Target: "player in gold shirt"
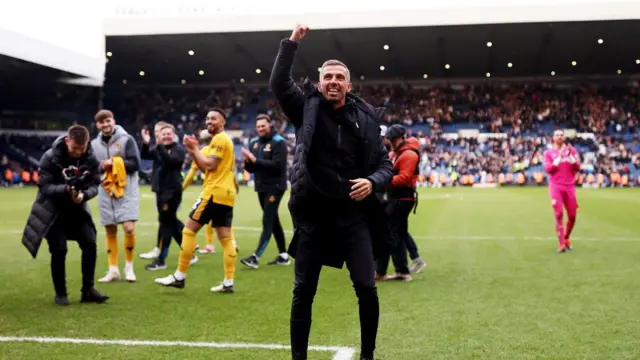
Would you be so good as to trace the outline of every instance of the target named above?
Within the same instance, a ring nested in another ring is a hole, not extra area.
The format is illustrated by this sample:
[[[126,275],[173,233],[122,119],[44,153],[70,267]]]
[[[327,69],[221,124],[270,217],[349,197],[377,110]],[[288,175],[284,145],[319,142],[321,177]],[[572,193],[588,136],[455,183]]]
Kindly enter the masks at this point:
[[[190,260],[194,253],[196,244],[195,237],[200,228],[210,222],[215,229],[223,249],[224,277],[222,284],[212,287],[211,291],[215,292],[232,293],[234,289],[235,264],[237,255],[231,228],[237,191],[235,175],[235,165],[234,146],[232,140],[223,129],[227,119],[222,109],[214,108],[207,113],[206,122],[207,129],[212,136],[208,154],[204,155],[198,148],[198,140],[192,135],[185,135],[183,143],[198,167],[205,170],[205,177],[202,192],[193,207],[183,231],[183,240],[179,257],[178,269],[175,273],[166,277],[155,279],[155,282],[161,285],[179,288],[184,288]]]
[[[204,248],[199,250],[199,253],[204,254],[208,254],[216,252],[214,240],[214,230],[210,222],[205,227],[206,240],[206,244]],[[212,137],[208,130],[201,130],[200,136],[200,140],[202,145],[200,151],[203,155],[208,156],[209,150],[209,144],[211,141]],[[183,193],[193,181],[199,168],[197,163],[194,160],[188,173],[185,177],[182,187]],[[206,171],[203,169],[199,169],[204,173]]]

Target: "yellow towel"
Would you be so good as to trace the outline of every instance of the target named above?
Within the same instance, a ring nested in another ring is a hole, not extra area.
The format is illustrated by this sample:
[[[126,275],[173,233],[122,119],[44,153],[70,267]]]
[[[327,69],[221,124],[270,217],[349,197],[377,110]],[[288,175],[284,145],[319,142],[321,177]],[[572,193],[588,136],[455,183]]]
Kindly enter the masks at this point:
[[[112,165],[110,169],[105,174],[106,176],[102,183],[102,185],[111,197],[120,198],[124,196],[124,189],[126,185],[126,171],[123,159],[117,156],[112,159]]]

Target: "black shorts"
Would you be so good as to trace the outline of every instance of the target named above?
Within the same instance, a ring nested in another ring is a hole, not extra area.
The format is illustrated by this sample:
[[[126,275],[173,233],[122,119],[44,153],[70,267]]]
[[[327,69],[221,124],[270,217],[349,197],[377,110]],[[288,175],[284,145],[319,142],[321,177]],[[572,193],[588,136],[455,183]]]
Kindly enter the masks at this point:
[[[205,201],[199,197],[193,206],[189,216],[193,220],[197,222],[201,225],[204,225],[210,222],[213,227],[231,227],[233,218],[233,207],[225,205],[214,203],[211,198]]]

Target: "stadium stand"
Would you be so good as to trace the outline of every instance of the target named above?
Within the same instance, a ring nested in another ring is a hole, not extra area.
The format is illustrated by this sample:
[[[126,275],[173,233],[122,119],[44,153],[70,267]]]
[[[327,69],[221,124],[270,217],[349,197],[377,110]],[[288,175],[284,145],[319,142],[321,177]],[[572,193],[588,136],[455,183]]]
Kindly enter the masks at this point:
[[[410,128],[410,134],[420,140],[423,154],[420,169],[425,186],[492,184],[547,184],[541,166],[541,156],[554,129],[570,129],[579,136],[571,140],[582,156],[582,174],[577,180],[580,184],[606,186],[630,186],[640,184],[640,148],[638,122],[640,98],[636,86],[584,86],[576,83],[538,84],[529,83],[501,87],[489,86],[441,87],[391,86],[383,84],[357,86],[354,90],[373,104],[387,108],[386,124],[402,124]],[[104,106],[119,110],[117,120],[134,134],[162,119],[171,122],[183,133],[193,133],[200,129],[207,107],[220,106],[230,114],[229,129],[242,130],[242,136],[234,140],[239,145],[245,144],[254,135],[253,120],[258,113],[267,113],[276,119],[278,130],[293,141],[293,131],[265,88],[229,87],[213,89],[176,89],[138,90],[134,88],[106,101]],[[29,170],[55,137],[11,134],[1,136],[0,148],[9,158]],[[240,178],[244,177],[238,145],[238,162]],[[150,164],[146,163],[143,170],[148,171]]]

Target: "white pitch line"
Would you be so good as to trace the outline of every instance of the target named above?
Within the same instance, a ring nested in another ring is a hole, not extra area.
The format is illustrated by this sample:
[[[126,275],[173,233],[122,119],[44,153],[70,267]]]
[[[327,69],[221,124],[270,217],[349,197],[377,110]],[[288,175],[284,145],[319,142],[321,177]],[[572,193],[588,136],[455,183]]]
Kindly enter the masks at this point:
[[[351,348],[342,348],[337,351],[336,352],[332,360],[351,360],[354,358],[355,354],[355,349]]]
[[[195,342],[185,341],[163,341],[141,340],[115,340],[93,339],[69,338],[41,337],[16,337],[0,336],[0,342],[27,342],[50,343],[90,344],[93,345],[112,345],[135,346],[174,346],[191,347],[214,348],[232,348],[255,349],[280,350],[289,350],[292,348],[288,345],[274,344],[238,343]],[[313,351],[334,352],[333,360],[352,360],[355,353],[355,349],[346,347],[326,346],[309,346],[308,350]]]

